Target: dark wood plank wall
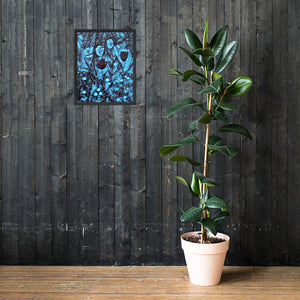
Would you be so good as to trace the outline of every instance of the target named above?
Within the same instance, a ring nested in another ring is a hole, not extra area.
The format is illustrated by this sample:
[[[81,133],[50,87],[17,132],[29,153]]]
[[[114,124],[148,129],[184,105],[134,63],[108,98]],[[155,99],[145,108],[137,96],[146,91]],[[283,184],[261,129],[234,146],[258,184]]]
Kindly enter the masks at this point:
[[[177,140],[188,134],[187,126],[197,113],[188,109],[166,119],[165,113],[168,107],[187,96],[196,94],[192,85],[183,83],[168,75],[169,68],[185,68],[192,63],[179,52],[177,46],[185,44],[183,30],[188,27],[202,34],[205,17],[209,16],[209,35],[224,25],[229,27],[229,39],[239,40],[239,51],[233,63],[225,74],[228,79],[238,75],[248,75],[254,79],[254,86],[249,93],[241,99],[240,108],[232,117],[247,127],[255,137],[253,143],[231,136],[230,141],[241,148],[240,156],[229,162],[220,157],[213,163],[210,175],[222,184],[215,191],[228,201],[232,217],[223,224],[221,230],[233,237],[226,264],[239,265],[300,265],[300,208],[298,198],[300,191],[300,136],[299,67],[300,2],[296,0],[239,0],[198,0],[194,1],[166,0],[51,0],[2,1],[0,6],[1,56],[1,105],[0,124],[1,128],[0,241],[0,264],[104,265],[183,264],[183,256],[180,249],[179,236],[184,231],[193,230],[193,225],[179,222],[180,208],[188,208],[193,202],[186,190],[171,177],[178,174],[189,178],[192,168],[183,164],[177,165],[159,157],[158,150],[161,145]],[[136,106],[82,106],[74,104],[74,29],[121,29],[128,27],[136,30]],[[202,157],[202,149],[186,147],[184,154]]]

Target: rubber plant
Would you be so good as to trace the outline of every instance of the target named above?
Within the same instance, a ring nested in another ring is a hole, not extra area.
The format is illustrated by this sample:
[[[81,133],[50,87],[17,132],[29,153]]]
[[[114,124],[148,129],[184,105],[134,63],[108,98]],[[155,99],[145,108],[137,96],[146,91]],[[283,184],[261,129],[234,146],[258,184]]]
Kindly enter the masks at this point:
[[[192,134],[179,141],[164,146],[160,148],[160,153],[161,157],[165,156],[170,154],[182,146],[194,143],[199,143],[203,145],[204,149],[204,153],[203,162],[196,161],[192,158],[178,154],[173,155],[168,158],[171,161],[179,162],[186,161],[194,166],[194,171],[192,175],[190,183],[180,175],[174,178],[187,187],[192,195],[199,198],[199,205],[186,210],[182,210],[181,221],[191,221],[201,224],[201,243],[208,243],[208,232],[217,235],[217,227],[229,214],[226,203],[222,198],[210,194],[209,188],[219,184],[214,180],[209,177],[209,166],[213,155],[218,152],[230,159],[234,157],[238,151],[234,146],[227,144],[222,135],[224,133],[232,133],[241,135],[252,140],[252,136],[246,128],[239,124],[229,122],[228,113],[237,109],[236,103],[233,102],[233,97],[239,97],[245,94],[249,90],[252,85],[252,81],[249,77],[241,76],[230,81],[229,83],[225,81],[221,74],[232,61],[238,49],[238,45],[236,41],[232,40],[227,42],[227,28],[223,28],[217,31],[213,36],[210,42],[208,42],[208,19],[206,19],[204,32],[202,42],[194,32],[186,28],[184,32],[187,44],[191,49],[179,47],[193,62],[194,68],[183,72],[177,70],[171,69],[169,74],[181,77],[183,82],[191,81],[198,86],[197,94],[200,99],[195,99],[191,97],[183,99],[167,110],[167,117],[183,109],[197,108],[199,112],[199,117],[188,124]],[[197,136],[196,130],[205,130],[205,140],[201,141]],[[213,122],[216,122],[215,130],[211,130]],[[211,215],[212,209],[217,209],[219,210]],[[201,167],[201,172],[196,171],[195,169]]]

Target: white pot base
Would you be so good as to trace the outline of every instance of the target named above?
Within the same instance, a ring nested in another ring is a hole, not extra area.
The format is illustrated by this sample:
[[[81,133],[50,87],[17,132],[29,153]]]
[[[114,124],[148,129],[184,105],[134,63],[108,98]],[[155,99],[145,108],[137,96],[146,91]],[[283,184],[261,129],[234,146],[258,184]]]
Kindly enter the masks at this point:
[[[190,280],[194,284],[204,286],[210,286],[218,284],[220,281],[225,260],[226,254],[229,248],[229,243],[230,239],[227,235],[220,233],[217,234],[216,237],[224,240],[224,242],[212,244],[201,244],[189,242],[183,239],[185,237],[198,234],[198,232],[190,232],[182,235],[181,240],[182,248],[184,252]]]

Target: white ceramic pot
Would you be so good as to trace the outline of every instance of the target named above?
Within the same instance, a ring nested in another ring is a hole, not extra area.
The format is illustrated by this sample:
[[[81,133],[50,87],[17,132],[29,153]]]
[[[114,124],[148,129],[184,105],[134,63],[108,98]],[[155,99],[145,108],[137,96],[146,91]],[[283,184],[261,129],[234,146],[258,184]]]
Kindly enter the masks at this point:
[[[198,235],[200,232],[189,232],[181,235],[181,243],[184,253],[188,270],[190,281],[194,284],[204,286],[210,286],[218,284],[220,281],[225,260],[226,254],[229,248],[229,243],[230,239],[227,235],[220,233],[217,234],[216,237],[224,240],[224,242],[217,243],[211,244],[202,244],[190,242],[183,239],[185,237],[192,235]]]

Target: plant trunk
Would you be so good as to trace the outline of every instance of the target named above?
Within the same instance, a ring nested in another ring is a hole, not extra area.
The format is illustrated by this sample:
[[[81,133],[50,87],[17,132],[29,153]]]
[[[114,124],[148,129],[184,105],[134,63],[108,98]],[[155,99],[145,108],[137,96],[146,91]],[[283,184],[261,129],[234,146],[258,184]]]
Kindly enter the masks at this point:
[[[204,158],[204,162],[203,175],[206,177],[208,177],[209,172],[208,151],[208,142],[209,138],[210,124],[206,124],[206,130],[205,145]],[[201,243],[207,242],[206,241],[208,240],[207,229],[206,230],[202,224],[201,225],[201,232],[202,230]],[[211,111],[212,96],[210,93],[209,97],[208,110],[209,115]],[[202,184],[202,194],[204,194],[206,188],[205,184]],[[204,209],[202,217],[205,218],[207,217],[207,211],[205,210]]]

